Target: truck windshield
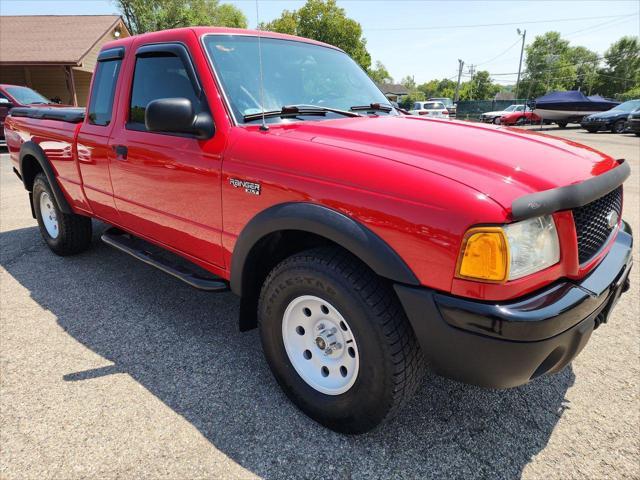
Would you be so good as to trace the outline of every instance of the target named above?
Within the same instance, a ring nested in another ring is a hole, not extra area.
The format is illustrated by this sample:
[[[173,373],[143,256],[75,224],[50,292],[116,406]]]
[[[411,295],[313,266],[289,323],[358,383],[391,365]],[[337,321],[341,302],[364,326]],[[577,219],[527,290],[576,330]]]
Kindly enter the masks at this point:
[[[231,35],[206,35],[203,41],[237,122],[244,123],[244,117],[262,112],[260,97],[264,98],[264,111],[276,111],[291,105],[319,106],[349,111],[351,107],[371,104],[392,105],[358,65],[346,54],[335,49],[303,42],[261,37],[263,77],[264,85],[262,95],[260,88],[260,64],[258,44],[258,37]],[[322,120],[341,116],[329,112],[324,116],[308,116],[304,120]],[[272,122],[281,122],[287,119],[272,117],[266,120]],[[386,115],[397,115],[392,107],[390,112],[375,111]]]
[[[22,105],[39,104],[48,104],[52,102],[37,92],[27,87],[19,86],[9,86],[11,87],[6,87],[6,91],[15,99]]]

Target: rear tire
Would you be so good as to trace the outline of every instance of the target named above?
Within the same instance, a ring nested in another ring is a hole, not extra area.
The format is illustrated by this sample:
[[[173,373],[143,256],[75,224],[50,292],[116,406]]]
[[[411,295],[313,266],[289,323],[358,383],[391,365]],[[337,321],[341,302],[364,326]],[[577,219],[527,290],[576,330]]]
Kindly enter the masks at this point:
[[[287,395],[303,412],[326,427],[342,433],[357,434],[369,431],[398,412],[418,387],[423,371],[423,358],[412,329],[395,294],[387,284],[353,256],[337,248],[323,247],[299,253],[287,258],[274,268],[263,285],[258,306],[260,333],[265,356],[276,379]],[[327,328],[337,331],[333,350],[327,353],[324,332]],[[353,379],[347,367],[356,369]]]
[[[559,128],[563,129],[567,127],[568,123],[569,122],[556,122]]]
[[[499,125],[501,122],[500,117],[495,117],[492,121],[493,124]]]
[[[74,214],[66,214],[61,212],[48,181],[44,173],[39,173],[34,180],[33,189],[33,206],[41,235],[51,250],[58,255],[65,256],[76,254],[85,250],[90,246],[92,237],[92,226],[90,218]]]

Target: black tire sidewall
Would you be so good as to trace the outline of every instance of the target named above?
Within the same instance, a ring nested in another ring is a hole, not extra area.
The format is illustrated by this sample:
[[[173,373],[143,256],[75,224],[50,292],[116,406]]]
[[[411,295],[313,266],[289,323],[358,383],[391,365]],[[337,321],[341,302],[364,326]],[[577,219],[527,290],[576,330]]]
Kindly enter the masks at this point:
[[[370,430],[383,420],[390,408],[393,386],[388,382],[392,375],[385,361],[384,341],[380,338],[381,332],[369,319],[366,303],[355,294],[346,282],[337,276],[312,266],[291,268],[280,272],[267,284],[260,310],[260,334],[265,355],[278,382],[286,393],[307,415],[334,430],[355,433]],[[282,337],[282,321],[284,311],[292,300],[303,295],[314,295],[332,304],[347,321],[354,335],[359,355],[359,373],[354,385],[345,393],[338,395],[323,394],[306,383],[299,375],[289,360]]]

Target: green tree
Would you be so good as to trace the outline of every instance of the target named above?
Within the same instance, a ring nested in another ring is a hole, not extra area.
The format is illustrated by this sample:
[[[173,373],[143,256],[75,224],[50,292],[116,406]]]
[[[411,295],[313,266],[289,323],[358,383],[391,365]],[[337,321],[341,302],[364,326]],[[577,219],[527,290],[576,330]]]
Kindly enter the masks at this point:
[[[407,75],[401,79],[400,84],[404,86],[410,92],[415,92],[417,88],[416,83],[413,76],[409,75]]]
[[[494,98],[496,93],[501,90],[500,86],[493,83],[493,82],[488,71],[478,71],[470,81],[465,82],[461,85],[460,98],[462,100],[489,100]]]
[[[393,79],[384,65],[379,61],[377,61],[374,68],[370,68],[368,73],[371,79],[378,84],[393,83]]]
[[[417,86],[417,90],[423,93],[426,98],[437,97],[445,97],[453,99],[454,94],[455,92],[456,82],[449,79],[442,79],[440,80],[434,79]]]
[[[220,5],[219,0],[116,0],[116,4],[122,13],[125,24],[132,33],[136,34],[166,29],[190,26],[221,26],[247,28],[247,20],[241,11],[229,3]]]
[[[561,38],[560,33],[551,31],[536,37],[532,43],[526,47],[526,72],[524,76],[521,91],[527,92],[529,97],[536,97],[552,90],[568,90],[576,83],[576,73],[570,57],[571,49],[567,40]]]
[[[605,67],[599,71],[600,79],[599,89],[598,93],[609,96],[614,96],[635,88],[640,87],[640,42],[637,37],[626,36],[611,45],[604,55]]]
[[[298,11],[294,11],[284,10],[279,18],[277,18],[270,22],[266,23],[262,23],[258,26],[261,30],[265,30],[292,35],[298,35],[299,16]]]
[[[570,61],[573,65],[575,73],[575,79],[573,83],[569,88],[575,90],[581,90],[586,94],[590,95],[598,83],[598,72],[599,58],[598,54],[582,46],[570,47],[568,55]]]
[[[371,58],[366,48],[366,40],[362,34],[362,27],[358,22],[347,17],[345,11],[337,5],[336,0],[307,0],[306,4],[297,11],[284,11],[279,18],[265,24],[260,25],[261,29],[301,36],[330,44],[342,49],[349,55],[363,68],[368,71],[371,65]]]

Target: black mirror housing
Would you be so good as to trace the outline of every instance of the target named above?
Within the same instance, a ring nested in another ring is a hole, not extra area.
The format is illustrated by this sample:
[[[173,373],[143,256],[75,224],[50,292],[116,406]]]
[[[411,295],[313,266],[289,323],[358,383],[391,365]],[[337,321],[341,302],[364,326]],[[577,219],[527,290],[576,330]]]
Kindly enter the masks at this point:
[[[203,112],[196,114],[192,102],[186,98],[163,98],[151,101],[147,106],[145,110],[145,125],[148,131],[163,133],[186,134],[191,134],[200,139],[207,139],[214,135],[214,127],[211,115],[207,112]]]

